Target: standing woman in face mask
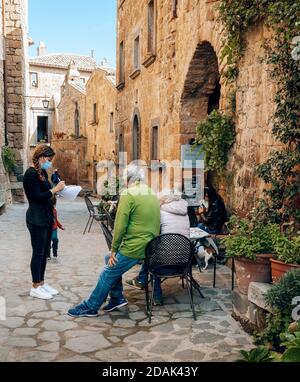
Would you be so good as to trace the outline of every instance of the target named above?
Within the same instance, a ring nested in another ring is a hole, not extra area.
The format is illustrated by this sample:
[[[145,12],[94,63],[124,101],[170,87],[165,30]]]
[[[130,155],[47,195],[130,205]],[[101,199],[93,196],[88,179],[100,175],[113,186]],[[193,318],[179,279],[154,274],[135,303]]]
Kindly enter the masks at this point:
[[[32,162],[32,166],[28,169],[24,175],[23,184],[26,195],[29,203],[29,207],[26,214],[26,223],[31,237],[32,251],[31,269],[33,286],[30,292],[30,296],[41,299],[47,300],[58,294],[58,291],[45,283],[45,272],[47,261],[47,256],[50,250],[53,223],[54,219],[53,214],[53,208],[51,198],[65,187],[65,183],[61,182],[53,188],[48,180],[48,176],[47,172],[52,166],[52,160],[56,154],[52,148],[47,145],[39,145],[36,149],[33,155]]]

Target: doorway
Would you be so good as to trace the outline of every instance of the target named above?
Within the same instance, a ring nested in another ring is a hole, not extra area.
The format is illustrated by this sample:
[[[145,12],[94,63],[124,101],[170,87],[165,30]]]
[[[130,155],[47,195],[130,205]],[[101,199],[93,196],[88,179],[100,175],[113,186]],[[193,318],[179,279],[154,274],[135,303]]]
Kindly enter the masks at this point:
[[[37,143],[49,143],[48,124],[48,117],[46,116],[38,116],[37,119]]]

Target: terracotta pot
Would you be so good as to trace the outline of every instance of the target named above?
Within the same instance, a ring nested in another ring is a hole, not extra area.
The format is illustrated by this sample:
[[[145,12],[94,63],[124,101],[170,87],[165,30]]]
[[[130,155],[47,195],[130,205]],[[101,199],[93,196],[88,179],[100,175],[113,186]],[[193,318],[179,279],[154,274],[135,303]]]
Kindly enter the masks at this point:
[[[240,292],[247,295],[248,293],[249,283],[254,282],[271,283],[271,267],[270,260],[273,255],[271,254],[257,254],[255,261],[242,257],[235,258],[235,266],[236,274],[237,286]]]
[[[272,280],[274,284],[275,283],[278,282],[285,273],[291,270],[298,268],[300,268],[300,265],[294,264],[287,264],[280,261],[279,260],[271,259]]]

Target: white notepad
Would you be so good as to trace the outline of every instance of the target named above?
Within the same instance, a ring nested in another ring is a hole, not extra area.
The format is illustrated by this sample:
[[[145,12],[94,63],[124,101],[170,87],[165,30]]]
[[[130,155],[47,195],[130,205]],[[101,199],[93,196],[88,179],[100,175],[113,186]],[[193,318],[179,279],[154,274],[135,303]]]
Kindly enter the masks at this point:
[[[66,186],[63,190],[58,193],[58,195],[66,199],[67,200],[74,201],[82,189],[82,187],[78,186],[70,185],[72,186]]]

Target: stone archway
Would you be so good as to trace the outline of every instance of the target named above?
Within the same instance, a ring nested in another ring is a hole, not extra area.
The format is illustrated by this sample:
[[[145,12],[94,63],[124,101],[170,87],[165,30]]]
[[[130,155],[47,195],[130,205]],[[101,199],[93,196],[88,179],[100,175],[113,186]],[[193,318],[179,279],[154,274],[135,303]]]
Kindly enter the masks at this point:
[[[185,144],[195,137],[195,129],[198,122],[203,119],[215,109],[219,109],[219,104],[221,91],[219,70],[217,56],[213,47],[208,41],[203,41],[197,45],[195,52],[189,66],[185,81],[181,99],[180,127],[181,139],[182,143]]]
[[[203,41],[197,45],[195,52],[189,66],[188,72],[185,81],[181,99],[180,128],[181,140],[181,144],[192,144],[196,135],[196,127],[199,121],[204,120],[214,109],[219,109],[220,97],[221,93],[220,78],[217,55],[212,45],[207,41]],[[205,183],[209,185],[214,183],[214,173],[208,172],[206,175]],[[193,177],[195,177],[195,169],[193,169]]]

